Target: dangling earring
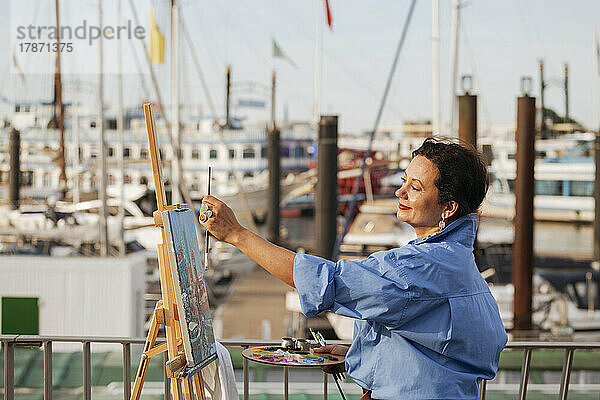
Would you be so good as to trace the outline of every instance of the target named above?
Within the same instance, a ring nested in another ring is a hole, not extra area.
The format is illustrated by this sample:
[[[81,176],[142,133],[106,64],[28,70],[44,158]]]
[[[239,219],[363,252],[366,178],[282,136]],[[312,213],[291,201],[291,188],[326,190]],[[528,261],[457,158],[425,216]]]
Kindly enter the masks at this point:
[[[440,231],[444,229],[446,225],[446,224],[443,214],[442,216],[438,224],[438,225],[440,229]]]

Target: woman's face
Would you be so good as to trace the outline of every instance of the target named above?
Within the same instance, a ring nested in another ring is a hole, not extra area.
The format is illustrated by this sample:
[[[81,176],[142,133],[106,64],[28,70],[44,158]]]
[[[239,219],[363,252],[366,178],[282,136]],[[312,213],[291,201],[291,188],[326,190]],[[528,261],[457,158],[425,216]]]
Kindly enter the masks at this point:
[[[439,204],[438,190],[435,184],[436,179],[439,177],[439,171],[433,162],[423,156],[418,155],[411,162],[405,172],[403,179],[403,184],[394,194],[399,198],[397,216],[398,219],[411,225],[415,230],[418,237],[426,236],[439,230],[438,225],[445,207]]]

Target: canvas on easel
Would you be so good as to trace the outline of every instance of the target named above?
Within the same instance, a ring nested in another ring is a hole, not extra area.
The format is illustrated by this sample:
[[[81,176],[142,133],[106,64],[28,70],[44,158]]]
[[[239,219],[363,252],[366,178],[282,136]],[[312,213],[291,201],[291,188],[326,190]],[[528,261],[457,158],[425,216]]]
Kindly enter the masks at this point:
[[[167,248],[173,280],[175,297],[180,315],[181,330],[187,365],[182,375],[193,374],[197,371],[216,359],[217,355],[209,305],[205,282],[203,278],[203,269],[194,222],[193,212],[184,205],[182,207],[162,212],[162,216],[167,243]]]
[[[182,205],[167,205],[160,162],[157,133],[151,105],[147,103],[143,107],[145,116],[150,158],[156,195],[157,209],[153,214],[155,226],[161,230],[162,242],[158,244],[157,249],[162,298],[156,304],[140,360],[130,400],[139,400],[151,358],[167,352],[169,360],[165,364],[165,376],[170,379],[171,394],[174,400],[195,400],[205,400],[204,383],[201,372],[202,366],[209,362],[211,356],[202,359],[205,363],[190,362],[194,357],[187,357],[184,336],[180,319],[185,322],[187,330],[191,325],[185,318],[185,306],[177,304],[183,297],[180,292],[177,299],[175,284],[180,288],[176,265],[177,256],[171,262],[169,249],[173,247],[172,238],[170,246],[167,238],[180,231],[169,222],[168,210],[187,210],[192,214],[191,226],[194,225],[193,211]],[[200,260],[196,235],[192,228],[193,236],[189,236],[188,248],[193,249],[194,259]],[[210,334],[205,330],[204,343],[214,342],[212,327],[205,322],[203,326],[210,326]],[[161,325],[165,328],[166,343],[156,343]],[[200,275],[192,275],[195,280],[202,282],[202,289],[205,293],[205,287]],[[201,305],[196,310],[208,310],[208,303]],[[210,313],[202,316],[210,322]],[[165,225],[169,226],[169,233],[166,232]],[[195,290],[199,293],[199,286]],[[191,350],[190,340],[188,345]]]

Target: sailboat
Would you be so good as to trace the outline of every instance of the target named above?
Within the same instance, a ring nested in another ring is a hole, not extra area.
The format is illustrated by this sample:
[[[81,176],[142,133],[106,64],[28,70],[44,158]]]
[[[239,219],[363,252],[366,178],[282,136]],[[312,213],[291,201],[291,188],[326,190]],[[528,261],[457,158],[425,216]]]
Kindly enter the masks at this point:
[[[213,165],[214,175],[213,192],[231,202],[236,210],[247,214],[264,214],[266,210],[266,133],[264,128],[241,128],[239,123],[216,128],[220,121],[215,111],[211,117],[189,116],[172,125],[163,111],[165,106],[158,102],[159,115],[157,121],[161,146],[161,155],[167,170],[175,173],[166,185],[169,189],[182,186],[188,193],[188,198],[182,200],[192,202],[199,201],[205,193],[206,166]],[[104,190],[101,177],[105,174],[106,197],[118,199],[118,203],[123,205],[153,190],[147,150],[143,116],[138,109],[125,109],[119,100],[116,114],[100,117],[105,108],[84,107],[78,94],[85,85],[78,81],[65,83],[72,88],[70,102],[62,100],[65,115],[61,120],[66,132],[64,149],[68,191],[64,198],[70,204],[97,199]],[[47,123],[52,114],[53,105],[45,102],[34,103],[17,101],[12,104],[14,112],[11,125],[21,131],[21,158],[23,211],[30,206],[39,208],[50,197],[63,198],[60,170],[55,167],[55,157],[60,151],[57,129]],[[309,124],[292,124],[282,127],[282,145],[285,155],[282,161],[283,171],[295,174],[282,181],[283,194],[303,184],[302,177],[294,178],[296,173],[308,170],[313,161],[312,148],[316,135],[314,127]],[[239,198],[239,187],[252,190],[243,203]],[[0,181],[8,178],[7,164],[0,165]],[[0,142],[8,141],[9,129],[2,129]],[[131,217],[126,211],[119,211],[117,216],[122,220]],[[175,146],[181,150],[175,152],[171,138],[174,132],[177,136]],[[173,111],[180,108],[174,91]],[[121,235],[117,229],[117,237],[109,239],[113,246]],[[188,53],[180,52],[179,57],[194,52],[191,46]],[[183,18],[175,11],[175,22]],[[104,146],[100,145],[98,138],[102,133]],[[67,204],[59,201],[58,208],[64,208]],[[174,82],[179,81],[173,68]],[[176,202],[178,191],[173,190]],[[103,162],[107,172],[101,171]],[[156,86],[157,98],[161,98]],[[178,179],[185,184],[177,185]],[[103,147],[107,153],[102,156]]]

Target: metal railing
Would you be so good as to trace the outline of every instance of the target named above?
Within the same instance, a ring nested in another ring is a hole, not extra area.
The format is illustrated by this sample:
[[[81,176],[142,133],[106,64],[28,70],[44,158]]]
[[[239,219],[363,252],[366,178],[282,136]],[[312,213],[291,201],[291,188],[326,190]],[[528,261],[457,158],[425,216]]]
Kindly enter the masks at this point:
[[[523,358],[519,388],[519,400],[525,400],[526,396],[530,367],[531,355],[533,350],[538,350],[542,349],[549,350],[564,350],[564,356],[561,375],[561,380],[558,400],[566,400],[568,392],[573,361],[573,357],[575,350],[600,350],[600,343],[566,342],[509,342],[504,349],[511,350],[523,350]],[[481,381],[479,399],[484,400],[486,392],[486,380]]]
[[[120,344],[122,348],[122,358],[123,366],[131,366],[131,344],[142,345],[146,342],[144,338],[135,339],[118,337],[90,337],[56,336],[0,335],[4,354],[4,399],[9,400],[14,399],[14,347],[41,347],[43,351],[44,385],[44,400],[52,400],[52,343],[81,343],[83,354],[83,400],[91,400],[91,343]],[[600,343],[562,342],[509,342],[504,350],[523,350],[523,358],[519,388],[519,400],[526,399],[528,381],[531,364],[532,350],[563,350],[564,354],[559,395],[559,400],[566,400],[568,391],[574,353],[577,350],[600,350]],[[267,340],[229,340],[225,339],[220,341],[225,347],[237,347],[244,348],[267,345],[278,345],[281,341]],[[131,368],[123,368],[123,399],[128,400],[131,392]],[[243,400],[249,399],[249,369],[248,360],[243,358]],[[284,399],[288,399],[289,387],[288,367],[283,367],[283,383]],[[323,372],[323,398],[327,400],[328,392],[328,381],[327,374]],[[484,400],[486,393],[486,380],[481,380],[479,399]],[[170,385],[164,384],[164,399],[170,399]],[[344,341],[332,341],[336,344],[350,344]],[[157,343],[165,342],[164,338],[158,338]]]

